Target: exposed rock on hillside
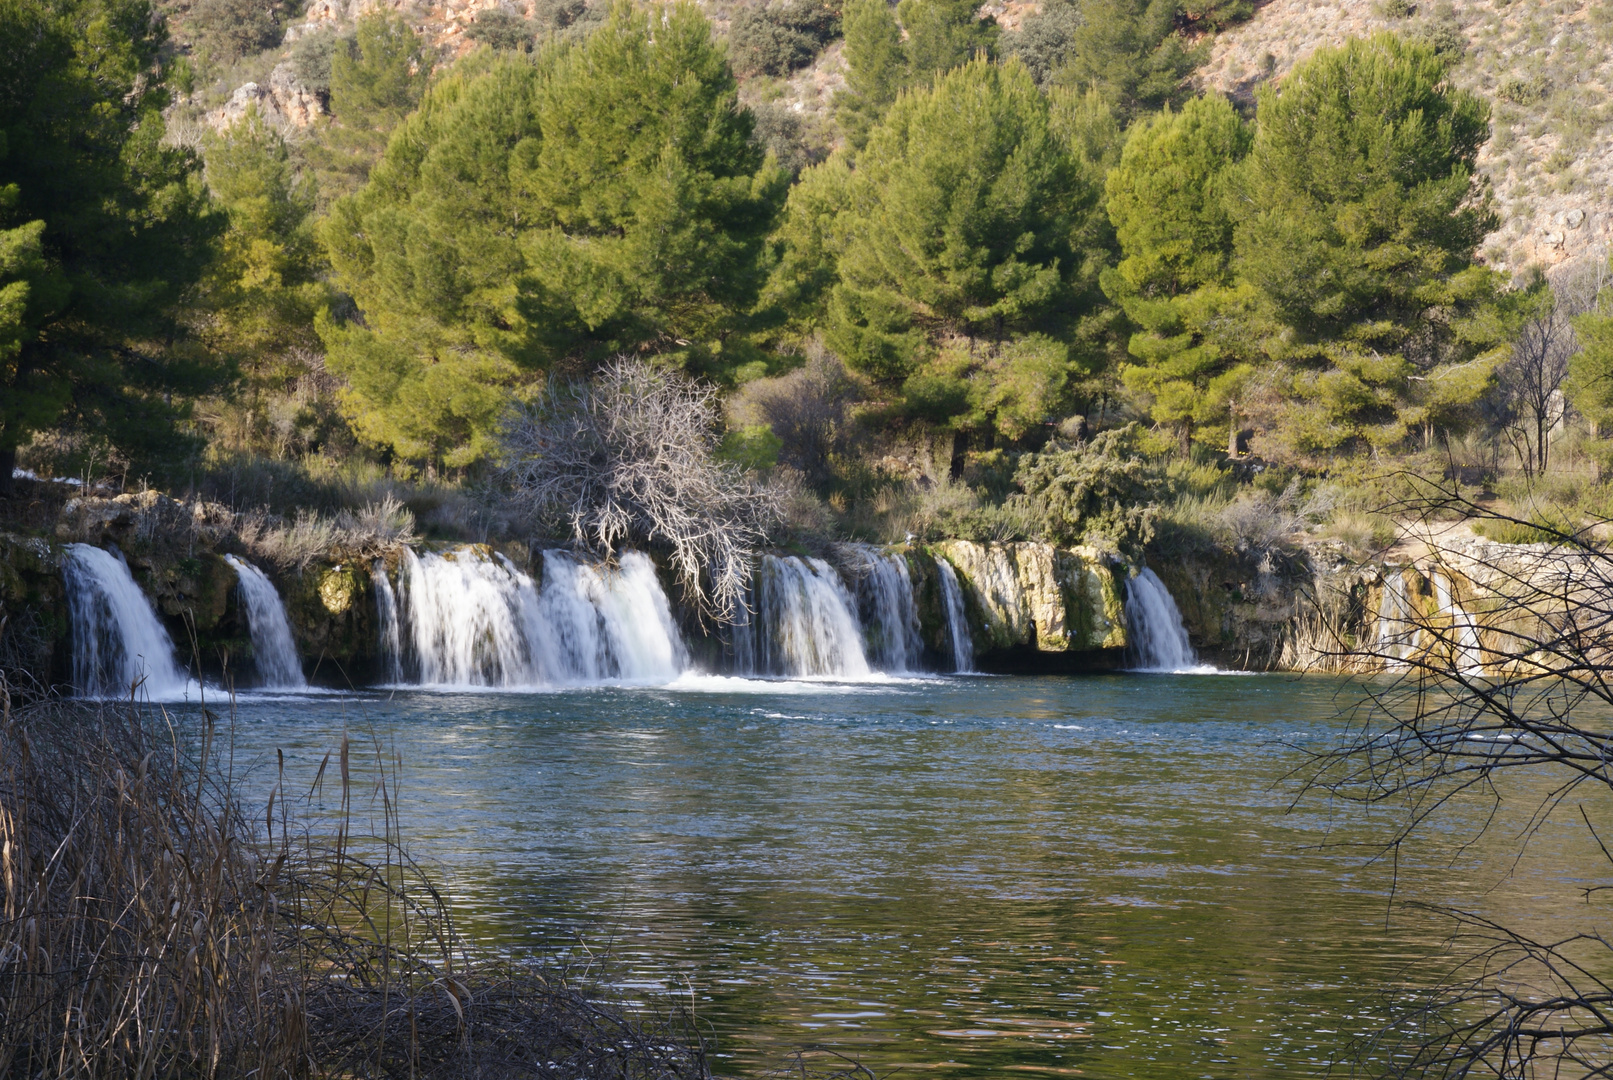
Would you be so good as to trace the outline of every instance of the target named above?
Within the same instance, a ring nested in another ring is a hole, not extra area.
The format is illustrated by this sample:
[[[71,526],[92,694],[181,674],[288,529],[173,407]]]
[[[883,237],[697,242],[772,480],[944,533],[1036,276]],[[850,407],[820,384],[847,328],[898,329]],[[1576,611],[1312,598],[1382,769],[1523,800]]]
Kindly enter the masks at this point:
[[[1613,76],[1613,6],[1602,0],[1416,0],[1270,0],[1245,24],[1230,30],[1213,43],[1209,60],[1198,76],[1200,84],[1248,101],[1262,82],[1283,77],[1295,63],[1319,48],[1386,29],[1425,38],[1443,49],[1463,48],[1454,81],[1494,101],[1493,134],[1478,163],[1493,185],[1502,226],[1483,245],[1484,258],[1495,268],[1516,273],[1532,264],[1548,268],[1605,257],[1613,234],[1613,116],[1606,103]]]
[[[324,101],[317,92],[299,82],[289,61],[282,61],[273,69],[266,86],[251,81],[236,89],[227,103],[207,114],[207,121],[214,129],[222,131],[238,123],[254,105],[263,119],[276,126],[306,127],[327,111]]]

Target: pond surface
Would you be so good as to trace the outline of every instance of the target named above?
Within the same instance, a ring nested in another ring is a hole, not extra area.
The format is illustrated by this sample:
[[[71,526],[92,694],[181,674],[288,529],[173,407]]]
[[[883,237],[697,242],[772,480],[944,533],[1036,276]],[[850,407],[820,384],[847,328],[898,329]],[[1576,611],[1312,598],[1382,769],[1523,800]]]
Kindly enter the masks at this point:
[[[1393,863],[1368,858],[1390,823],[1296,795],[1288,776],[1312,750],[1333,744],[1354,693],[1345,682],[1277,676],[1111,676],[1078,678],[953,678],[845,684],[689,679],[671,689],[606,688],[543,694],[382,694],[240,703],[234,728],[236,762],[270,762],[283,749],[289,772],[307,782],[345,730],[402,758],[404,838],[443,878],[466,930],[483,946],[552,955],[604,954],[625,994],[677,990],[713,1030],[724,1074],[759,1074],[799,1046],[828,1046],[886,1074],[980,1077],[999,1075],[1177,1078],[1320,1077],[1385,1016],[1384,988],[1426,982],[1447,967],[1449,924],[1406,903],[1458,905],[1504,919],[1586,925],[1588,911],[1573,873],[1600,871],[1572,807],[1548,823],[1516,863],[1522,807],[1464,850],[1485,807],[1459,808]]]

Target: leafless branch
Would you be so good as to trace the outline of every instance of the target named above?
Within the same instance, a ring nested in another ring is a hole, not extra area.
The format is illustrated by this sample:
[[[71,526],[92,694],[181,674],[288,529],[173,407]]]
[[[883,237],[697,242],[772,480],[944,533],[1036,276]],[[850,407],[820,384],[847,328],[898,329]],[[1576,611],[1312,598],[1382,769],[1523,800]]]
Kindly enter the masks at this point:
[[[665,546],[684,594],[717,619],[731,619],[741,608],[757,550],[782,514],[777,494],[749,479],[740,468],[716,459],[717,390],[633,358],[620,358],[605,366],[591,381],[554,381],[538,403],[512,411],[503,431],[504,473],[518,507],[537,521],[567,526],[579,546],[610,558],[627,542]]]
[[[1338,745],[1313,755],[1304,771],[1305,789],[1338,799],[1400,810],[1391,848],[1412,837],[1455,800],[1479,797],[1491,805],[1478,830],[1493,823],[1511,789],[1500,780],[1515,769],[1536,780],[1523,836],[1531,836],[1555,810],[1578,795],[1599,795],[1588,805],[1605,808],[1613,772],[1613,557],[1581,533],[1547,531],[1548,543],[1508,546],[1477,539],[1434,541],[1414,566],[1384,568],[1376,610],[1357,610],[1354,625],[1335,619],[1336,667],[1381,671],[1385,677],[1361,682],[1362,696],[1347,709],[1348,729]],[[1599,931],[1543,942],[1470,914],[1454,913],[1474,950],[1443,985],[1428,992],[1385,1034],[1393,1076],[1538,1078],[1613,1076],[1613,949]],[[1430,538],[1454,513],[1474,519],[1515,521],[1468,499],[1454,486],[1406,477],[1416,494],[1387,512],[1420,525],[1419,534]],[[1579,812],[1599,845],[1598,831],[1583,801]]]

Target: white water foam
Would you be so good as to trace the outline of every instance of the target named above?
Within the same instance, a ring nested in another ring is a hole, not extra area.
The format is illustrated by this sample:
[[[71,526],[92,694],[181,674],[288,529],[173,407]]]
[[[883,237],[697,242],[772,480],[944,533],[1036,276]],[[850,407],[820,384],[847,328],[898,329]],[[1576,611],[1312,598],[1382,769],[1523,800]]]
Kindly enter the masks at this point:
[[[974,650],[966,616],[961,588],[954,569],[946,559],[937,557],[936,562],[953,663],[955,672],[969,673],[974,671]]]
[[[1449,581],[1444,576],[1435,574],[1433,580],[1436,598],[1442,616],[1450,620],[1454,663],[1460,674],[1471,677],[1481,677],[1485,675],[1482,644],[1476,622],[1460,603],[1455,600]]]
[[[821,559],[764,555],[753,579],[754,611],[733,627],[737,670],[744,675],[821,676],[858,679],[871,675],[852,597],[834,569]]]
[[[281,597],[273,584],[258,567],[233,555],[225,555],[225,560],[237,573],[240,596],[246,610],[259,689],[305,690],[307,685]]]
[[[855,568],[855,593],[864,633],[866,655],[873,667],[886,672],[901,673],[921,669],[923,642],[907,559],[904,554],[864,544],[847,544],[843,546]]]
[[[377,585],[377,598],[386,664],[400,682],[439,687],[538,688],[619,681],[654,684],[672,681],[687,665],[687,655],[651,561],[641,553],[625,552],[614,569],[591,566],[562,551],[545,551],[542,587],[507,559],[480,547],[469,546],[442,553],[404,551],[398,592]]]
[[[63,566],[72,632],[73,689],[82,696],[98,698],[137,698],[154,701],[176,701],[195,696],[200,689],[175,662],[173,641],[158,619],[152,603],[138,587],[122,557],[88,544],[67,544]]]
[[[376,593],[378,621],[380,629],[380,654],[386,675],[386,683],[401,684],[404,680],[402,664],[402,634],[397,599],[384,560],[376,559],[372,565],[372,580]]]
[[[1415,648],[1418,631],[1411,618],[1413,610],[1406,588],[1403,574],[1395,570],[1385,577],[1378,615],[1376,652],[1385,659],[1385,667],[1391,670],[1404,668]]]
[[[1199,665],[1177,606],[1163,582],[1151,569],[1144,567],[1127,581],[1126,612],[1133,670],[1154,673],[1207,673],[1217,670],[1207,665]]]

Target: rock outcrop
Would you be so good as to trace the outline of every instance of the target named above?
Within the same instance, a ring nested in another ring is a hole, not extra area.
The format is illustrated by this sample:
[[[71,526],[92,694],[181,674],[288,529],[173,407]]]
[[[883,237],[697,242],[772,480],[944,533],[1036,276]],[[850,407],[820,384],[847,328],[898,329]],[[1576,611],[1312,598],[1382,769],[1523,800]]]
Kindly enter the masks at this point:
[[[963,592],[977,658],[983,669],[1022,669],[1037,655],[1055,669],[1116,667],[1126,644],[1122,584],[1117,569],[1092,548],[1059,548],[1043,543],[977,543],[959,540],[937,543],[929,549],[933,557],[945,558],[954,568]]]
[[[283,61],[272,70],[266,86],[252,81],[239,86],[223,106],[207,114],[207,122],[216,130],[223,131],[237,124],[254,108],[265,122],[278,127],[290,126],[307,127],[328,111],[324,99],[315,91],[299,81],[291,62]]]

